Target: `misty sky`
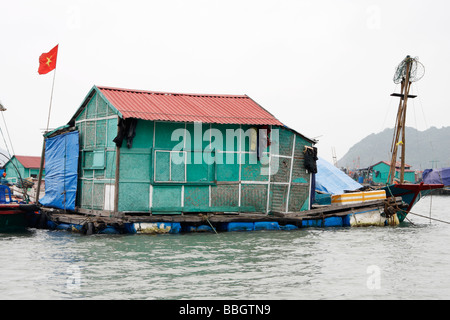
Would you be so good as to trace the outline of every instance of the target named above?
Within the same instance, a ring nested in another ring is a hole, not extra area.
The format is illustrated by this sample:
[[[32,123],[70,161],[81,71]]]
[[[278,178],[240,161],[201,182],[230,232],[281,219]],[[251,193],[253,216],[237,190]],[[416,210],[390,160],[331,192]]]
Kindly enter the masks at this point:
[[[0,0],[0,102],[8,109],[4,114],[15,154],[40,156],[42,145],[42,131],[46,126],[54,71],[43,76],[37,73],[39,56],[59,44],[58,60],[50,123],[51,129],[66,124],[78,108],[93,85],[98,85],[157,91],[188,93],[247,94],[285,124],[308,137],[318,139],[319,155],[331,162],[333,146],[339,159],[356,143],[366,136],[394,125],[399,100],[388,95],[400,89],[392,80],[396,67],[406,55],[417,56],[427,69],[424,78],[412,86],[413,93],[420,97],[410,102],[407,124],[422,131],[432,126],[440,127],[450,125],[450,111],[447,93],[450,86],[450,37],[450,2],[446,0],[371,1],[319,0],[308,1],[182,0],[137,1],[133,0],[45,1],[41,0],[13,1]],[[2,131],[6,136],[6,129],[0,117]],[[0,148],[6,149],[1,137]]]

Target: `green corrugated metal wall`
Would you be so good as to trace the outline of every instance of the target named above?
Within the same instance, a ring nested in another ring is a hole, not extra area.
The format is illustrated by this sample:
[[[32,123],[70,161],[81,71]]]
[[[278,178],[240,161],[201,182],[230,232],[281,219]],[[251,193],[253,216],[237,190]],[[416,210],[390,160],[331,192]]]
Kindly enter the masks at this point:
[[[252,126],[160,122],[138,120],[135,137],[131,149],[127,148],[125,140],[120,150],[119,198],[117,210],[127,212],[178,213],[185,212],[229,211],[255,212],[286,211],[298,211],[308,209],[310,175],[303,167],[303,146],[312,144],[301,136],[284,128],[278,128],[279,136],[271,135],[271,146],[266,149],[266,153],[271,151],[272,162],[271,173],[278,165],[278,172],[270,176],[261,174],[261,168],[269,168],[256,159],[256,151],[252,150],[250,137],[243,135]],[[76,119],[76,124],[80,132],[80,170],[77,203],[81,208],[99,210],[114,210],[114,194],[116,147],[112,141],[116,135],[118,118],[115,112],[103,99],[99,93],[95,93]],[[192,138],[177,136],[178,140],[172,141],[171,136],[178,129],[185,130]],[[194,134],[200,134],[206,141],[194,142]],[[233,139],[225,139],[228,130],[235,134]],[[216,164],[209,160],[216,159]],[[202,149],[206,153],[203,157]]]
[[[111,108],[110,109],[102,98],[95,94],[89,102],[86,107],[76,119],[76,125],[80,133],[80,151],[77,205],[82,208],[101,210],[109,210],[113,209],[114,190],[113,188],[115,179],[115,156],[116,150],[113,140],[117,133],[117,117]]]
[[[389,174],[390,168],[390,166],[385,163],[382,162],[378,164],[373,166],[372,180],[376,183],[380,183],[384,184],[387,182]],[[415,183],[415,173],[413,172],[409,172],[409,171],[404,173],[404,180],[407,182]],[[399,179],[400,177],[400,171],[398,168],[395,173],[395,178]],[[379,172],[378,176],[376,176],[375,171]]]
[[[20,176],[24,179],[30,176],[26,174],[28,170],[24,168],[24,167],[14,156],[11,160],[6,163],[5,167],[6,175],[7,173],[6,178],[9,182],[14,183],[16,183],[19,179],[19,175],[17,172],[18,169]]]

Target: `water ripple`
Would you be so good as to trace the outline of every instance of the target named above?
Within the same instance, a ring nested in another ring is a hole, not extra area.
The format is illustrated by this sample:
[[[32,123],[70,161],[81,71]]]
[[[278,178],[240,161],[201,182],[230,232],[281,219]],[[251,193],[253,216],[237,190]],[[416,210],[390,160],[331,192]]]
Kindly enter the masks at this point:
[[[446,299],[450,297],[450,257],[446,248],[450,238],[450,226],[411,216],[411,222],[398,227],[347,228],[238,233],[167,235],[150,236],[144,235],[102,235],[84,236],[59,231],[35,230],[22,234],[8,235],[0,234],[0,298],[5,299],[431,299]],[[433,205],[438,207],[432,214],[443,220],[450,220],[447,216],[450,197],[433,197]],[[414,210],[428,215],[429,205],[425,198]],[[372,288],[371,281],[374,275],[370,270],[379,270],[378,287]]]

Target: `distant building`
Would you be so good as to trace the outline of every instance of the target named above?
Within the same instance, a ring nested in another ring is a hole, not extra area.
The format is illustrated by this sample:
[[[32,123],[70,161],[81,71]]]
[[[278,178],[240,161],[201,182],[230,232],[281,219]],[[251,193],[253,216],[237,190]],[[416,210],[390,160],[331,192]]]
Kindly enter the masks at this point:
[[[25,156],[15,155],[5,164],[6,180],[10,183],[16,183],[19,179],[19,173],[22,180],[30,177],[37,178],[39,174],[40,163],[41,159],[40,157],[32,156]],[[45,173],[45,169],[43,172],[43,178]]]
[[[381,161],[369,167],[372,172],[372,179],[374,183],[386,184],[389,175],[390,167],[390,162]],[[404,178],[405,182],[415,183],[416,179],[414,170],[411,170],[411,166],[405,163]],[[397,180],[400,177],[401,163],[397,162],[396,164],[395,177]]]

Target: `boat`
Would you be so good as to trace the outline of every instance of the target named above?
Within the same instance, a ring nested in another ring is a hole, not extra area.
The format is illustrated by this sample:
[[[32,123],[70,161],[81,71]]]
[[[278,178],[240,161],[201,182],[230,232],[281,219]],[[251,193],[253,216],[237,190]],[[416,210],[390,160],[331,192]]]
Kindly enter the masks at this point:
[[[27,191],[33,184],[29,179],[22,179],[20,171],[13,162],[11,162],[18,177],[17,187],[23,189],[23,197],[21,198],[15,197],[9,186],[8,182],[5,178],[7,172],[3,171],[0,180],[0,233],[19,232],[25,231],[30,227],[36,227],[40,222],[40,214],[38,206],[30,201]],[[8,150],[8,154],[4,154],[0,152],[0,154],[4,159],[11,160],[8,147],[5,141],[5,146]],[[7,110],[0,102],[0,113]],[[3,140],[6,141],[2,130],[0,130]]]
[[[376,204],[361,205],[359,211],[344,215],[343,225],[360,226],[380,225],[381,226],[401,224],[418,201],[435,190],[442,189],[450,184],[450,168],[442,169],[438,171],[425,170],[423,181],[417,184],[405,183],[404,175],[405,169],[405,151],[406,141],[405,130],[407,103],[409,98],[417,97],[409,94],[412,82],[420,80],[424,73],[424,68],[417,58],[407,56],[398,66],[394,76],[394,82],[401,85],[401,92],[391,94],[391,96],[400,98],[391,150],[392,154],[388,179],[385,186],[376,189],[385,193],[385,205],[382,209]],[[363,187],[357,190],[353,182],[346,185],[344,179],[336,173],[332,173],[332,166],[323,166],[327,162],[322,161],[322,170],[326,172],[321,183],[330,183],[332,188],[337,188],[337,194],[342,194],[349,199],[358,199],[364,196]],[[400,174],[398,178],[395,177],[397,158],[399,148],[401,149],[400,162]],[[324,225],[320,220],[312,218],[309,222],[310,225]],[[330,181],[334,177],[338,177],[337,181]],[[330,191],[325,187],[325,193]],[[349,191],[345,187],[351,187]]]
[[[383,190],[385,190],[388,197],[401,197],[405,205],[403,208],[399,208],[396,212],[397,218],[398,216],[399,223],[403,222],[408,214],[416,203],[421,199],[432,192],[434,190],[443,189],[445,185],[441,184],[426,184],[422,182],[418,184],[403,183],[393,184],[382,187]]]
[[[0,185],[0,233],[11,232],[19,232],[24,231],[30,226],[36,223],[37,214],[36,213],[38,209],[36,205],[27,203],[22,201],[14,200],[11,195],[11,191],[9,187],[5,185]]]
[[[418,60],[418,58],[414,58],[408,55],[398,66],[394,76],[394,82],[401,85],[401,92],[391,94],[391,96],[396,97],[400,99],[394,131],[394,135],[391,146],[392,158],[390,164],[390,170],[387,183],[382,189],[386,191],[387,196],[392,197],[396,197],[400,196],[407,206],[403,209],[397,211],[396,214],[400,223],[404,220],[415,204],[422,198],[428,194],[433,190],[444,188],[444,184],[433,181],[429,183],[422,182],[418,184],[406,183],[404,178],[405,166],[405,154],[406,142],[405,129],[407,105],[408,99],[413,99],[417,97],[416,95],[410,95],[411,84],[421,79],[424,74],[424,67]],[[400,171],[399,178],[395,176],[397,159],[399,148],[401,149],[400,162]]]

